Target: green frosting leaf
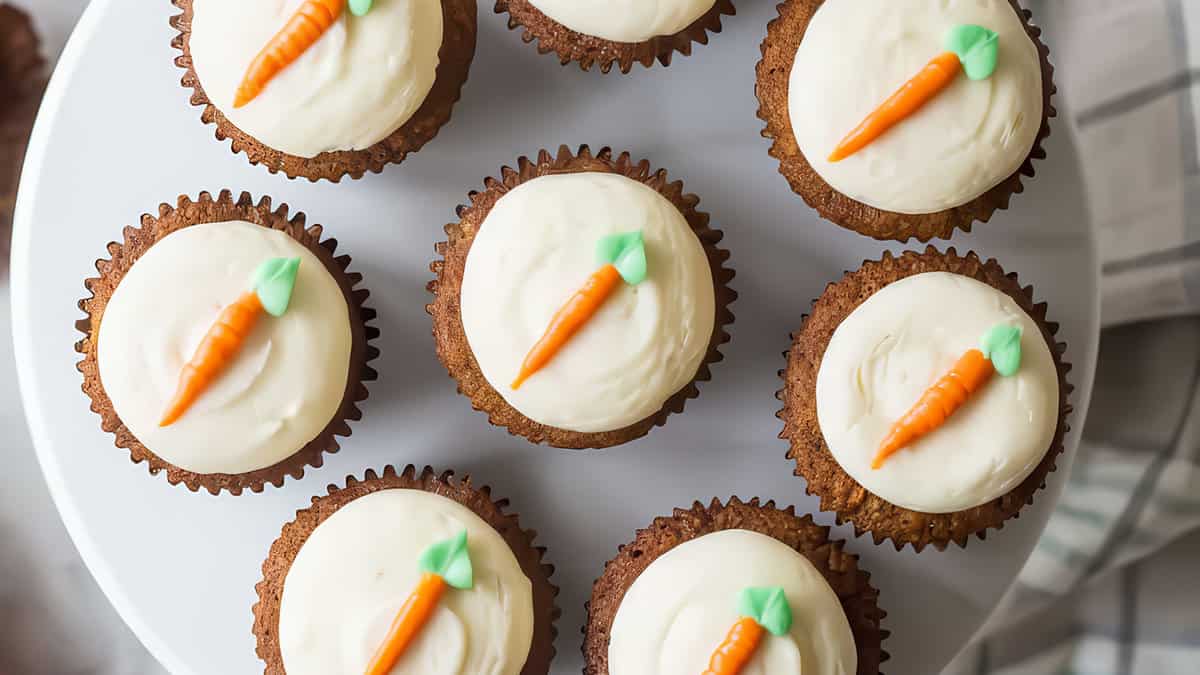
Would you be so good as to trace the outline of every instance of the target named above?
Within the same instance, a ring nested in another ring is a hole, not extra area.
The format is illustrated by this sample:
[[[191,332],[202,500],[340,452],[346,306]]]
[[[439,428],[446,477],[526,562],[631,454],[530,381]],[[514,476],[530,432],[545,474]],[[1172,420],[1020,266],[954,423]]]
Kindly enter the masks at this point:
[[[1003,376],[1012,376],[1019,370],[1021,359],[1021,343],[1022,331],[1021,327],[999,324],[990,329],[983,337],[981,341],[981,351],[992,363],[996,371]]]
[[[259,298],[266,312],[277,317],[283,315],[288,307],[295,283],[300,260],[299,258],[274,258],[266,261],[257,268],[252,278],[251,285]]]
[[[597,259],[600,264],[612,264],[618,271],[625,282],[631,285],[636,285],[644,281],[647,277],[648,272],[643,233],[638,231],[609,235],[600,239],[597,244]]]
[[[747,588],[742,591],[739,598],[738,611],[740,615],[751,618],[773,635],[782,636],[790,630],[793,618],[791,610],[782,587],[768,587],[766,588]]]
[[[467,532],[465,528],[453,538],[433,544],[423,552],[419,559],[419,568],[422,573],[433,573],[442,577],[449,586],[463,591],[473,587],[473,569],[467,543]]]
[[[349,0],[349,8],[352,14],[356,16],[363,16],[371,10],[373,4],[373,0]]]
[[[955,53],[959,58],[965,74],[972,80],[981,80],[989,78],[995,71],[998,59],[998,34],[979,25],[963,24],[952,27],[946,35],[944,41],[944,48]]]

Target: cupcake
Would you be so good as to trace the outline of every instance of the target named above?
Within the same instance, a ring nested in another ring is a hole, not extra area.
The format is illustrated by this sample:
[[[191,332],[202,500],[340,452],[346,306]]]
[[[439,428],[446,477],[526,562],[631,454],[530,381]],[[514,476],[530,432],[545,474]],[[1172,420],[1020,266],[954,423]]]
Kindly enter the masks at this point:
[[[878,591],[869,585],[869,575],[858,568],[857,556],[843,552],[843,541],[829,541],[829,528],[815,525],[810,516],[797,517],[792,506],[783,511],[754,499],[747,504],[733,497],[726,506],[715,500],[707,507],[697,501],[690,510],[676,509],[671,517],[660,517],[619,550],[595,583],[588,607],[583,649],[586,675],[687,675],[703,672],[736,672],[778,675],[819,674],[878,675],[880,663],[889,657],[880,647],[888,633],[879,627],[885,614],[877,605]]]
[[[476,44],[476,0],[305,0],[301,2],[247,2],[243,0],[171,0],[183,13],[171,19],[179,34],[171,44],[182,52],[175,62],[186,71],[181,84],[194,90],[191,104],[203,107],[202,121],[215,124],[217,139],[231,138],[233,152],[244,152],[250,161],[293,178],[340,180],[345,175],[358,179],[368,171],[376,172],[420,149],[448,120],[466,79]]]
[[[641,0],[585,0],[496,0],[495,13],[508,14],[509,29],[523,29],[522,40],[528,43],[538,40],[537,50],[543,54],[556,52],[563,66],[575,60],[584,71],[597,64],[602,73],[608,73],[616,64],[622,73],[628,73],[636,62],[650,68],[656,61],[668,67],[675,52],[690,56],[693,43],[708,44],[708,32],[721,32],[721,15],[735,15],[733,0],[660,0],[648,3]]]
[[[918,552],[930,545],[943,550],[951,541],[965,547],[971,534],[980,536],[1014,518],[1044,484],[1062,448],[1069,410],[1065,345],[1054,340],[1058,325],[1046,320],[1046,304],[1034,302],[1033,288],[1021,286],[1015,274],[1006,274],[996,261],[929,248],[923,253],[888,254],[829,285],[793,337],[784,377],[781,437],[791,442],[790,456],[807,482],[807,493],[820,496],[822,510],[835,512],[839,522],[851,522],[859,535],[869,531],[877,544],[890,539],[898,550],[910,543]]]
[[[723,234],[710,228],[708,215],[696,210],[699,198],[685,193],[681,182],[668,182],[666,172],[603,148],[596,156],[584,145],[576,155],[563,145],[555,156],[543,150],[534,161],[521,157],[514,169],[506,167],[458,210],[460,220],[445,227],[448,239],[435,248],[443,258],[430,265],[437,278],[428,286],[436,297],[429,306],[438,356],[476,409],[488,413],[491,422],[531,441],[566,448],[605,448],[641,437],[698,394],[696,382],[710,378],[709,365],[720,360],[719,346],[730,339],[724,328],[734,319],[727,307],[737,295],[727,286],[734,273],[723,266],[729,254],[717,246]]]
[[[329,675],[333,673],[431,673],[462,675],[547,675],[554,655],[555,621],[560,613],[554,602],[558,589],[549,581],[554,568],[542,561],[545,549],[532,545],[536,533],[522,529],[515,514],[506,514],[507,500],[493,501],[489,487],[476,488],[469,478],[454,480],[450,471],[437,476],[429,466],[419,473],[410,465],[399,474],[389,465],[380,477],[370,469],[362,482],[350,476],[344,488],[332,487],[283,527],[262,567],[263,578],[257,585],[258,601],[253,608],[257,652],[268,675]]]
[[[996,210],[1007,208],[1011,195],[1023,191],[1022,176],[1034,176],[1032,160],[1046,157],[1041,145],[1050,132],[1049,119],[1057,114],[1050,101],[1055,91],[1047,49],[1039,40],[1041,32],[1014,0],[982,0],[950,3],[925,0],[863,0],[856,2],[788,0],[779,5],[779,17],[770,22],[757,71],[758,116],[767,123],[762,135],[773,140],[770,153],[794,191],[824,218],[870,237],[900,241],[950,237],[956,228],[969,232],[974,221],[987,221]]]
[[[306,227],[303,213],[290,216],[286,204],[274,210],[268,197],[256,203],[247,192],[235,200],[228,190],[214,198],[204,191],[196,202],[181,196],[175,208],[161,204],[158,216],[142,215],[141,227],[124,229],[124,242],[108,244],[109,259],[96,261],[99,276],[84,282],[92,296],[79,302],[87,316],[76,324],[85,337],[77,344],[84,387],[104,430],[115,434],[117,446],[128,450],[134,463],[147,462],[151,475],[165,471],[169,483],[239,494],[246,488],[261,493],[266,482],[281,486],[286,476],[301,477],[306,466],[320,467],[323,453],[339,450],[335,436],[350,436],[348,421],[362,417],[357,404],[368,396],[364,383],[377,377],[368,363],[379,354],[368,342],[379,334],[369,323],[376,313],[363,305],[369,292],[357,287],[362,275],[347,271],[351,258],[336,253],[336,240],[322,238],[322,226]]]

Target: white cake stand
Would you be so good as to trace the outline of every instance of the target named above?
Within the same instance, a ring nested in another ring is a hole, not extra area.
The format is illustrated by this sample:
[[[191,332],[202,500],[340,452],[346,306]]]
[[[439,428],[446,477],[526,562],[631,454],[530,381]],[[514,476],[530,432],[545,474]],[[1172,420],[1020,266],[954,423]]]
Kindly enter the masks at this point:
[[[426,149],[381,174],[338,185],[290,181],[253,166],[216,141],[179,84],[167,0],[95,0],[73,36],[50,85],[29,151],[14,234],[12,278],[15,341],[24,406],[47,482],[76,546],[110,600],[151,652],[174,674],[259,672],[250,625],[259,566],[281,526],[329,484],[389,464],[424,463],[471,473],[511,499],[525,526],[538,529],[561,586],[557,673],[579,673],[583,605],[604,562],[653,517],[697,499],[762,496],[809,511],[817,508],[785,458],[775,395],[789,334],[828,281],[880,254],[885,246],[818,220],[786,186],[759,133],[752,73],[773,3],[746,2],[712,43],[669,67],[609,76],[565,68],[521,42],[481,0],[478,53],[455,118]],[[468,192],[523,153],[583,142],[630,150],[681,177],[726,234],[739,293],[732,342],[699,399],[644,440],[604,452],[571,452],[531,446],[494,428],[461,397],[434,357],[425,287],[434,244]],[[84,280],[124,227],[176,195],[225,188],[271,195],[325,225],[365,276],[382,331],[380,373],[353,434],[323,468],[261,494],[215,497],[172,486],[114,447],[81,391],[73,344]],[[966,550],[898,552],[838,528],[882,592],[890,675],[928,675],[941,669],[981,625],[1025,561],[1060,490],[1087,406],[1097,345],[1097,271],[1079,169],[1066,124],[1060,118],[1037,179],[1009,210],[953,244],[998,258],[1047,300],[1069,348],[1076,411],[1061,468],[1019,520]]]

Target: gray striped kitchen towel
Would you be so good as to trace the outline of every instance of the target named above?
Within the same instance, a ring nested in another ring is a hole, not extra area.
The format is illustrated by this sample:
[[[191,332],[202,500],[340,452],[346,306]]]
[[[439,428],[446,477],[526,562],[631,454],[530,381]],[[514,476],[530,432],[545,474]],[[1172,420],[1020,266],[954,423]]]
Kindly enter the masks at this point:
[[[1102,265],[1102,320],[1105,325],[1095,391],[1080,452],[1061,501],[1020,577],[976,644],[957,659],[946,675],[1200,675],[1200,432],[1200,180],[1197,130],[1200,114],[1200,0],[1042,0],[1031,7],[1050,29],[1058,82],[1068,119],[1076,126]]]

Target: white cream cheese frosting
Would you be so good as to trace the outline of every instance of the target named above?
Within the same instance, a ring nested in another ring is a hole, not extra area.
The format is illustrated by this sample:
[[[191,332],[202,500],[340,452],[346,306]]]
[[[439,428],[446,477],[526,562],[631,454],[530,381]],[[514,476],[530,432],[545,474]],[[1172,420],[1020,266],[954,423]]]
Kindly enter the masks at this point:
[[[338,283],[316,256],[285,233],[242,221],[193,225],[176,231],[156,242],[133,264],[110,298],[101,318],[98,336],[98,363],[101,382],[118,416],[143,445],[168,463],[196,473],[242,473],[267,467],[290,456],[318,435],[335,415],[343,399],[347,382],[352,342],[349,309]],[[299,257],[301,261],[290,304],[282,317],[262,316],[234,360],[178,421],[164,428],[157,425],[179,382],[180,371],[224,307],[248,290],[253,272],[264,260],[277,257]]]
[[[461,316],[468,343],[485,378],[517,411],[539,423],[578,432],[598,432],[619,429],[653,415],[673,395],[693,379],[708,350],[715,320],[715,297],[712,273],[702,244],[679,210],[667,199],[644,184],[616,174],[589,172],[538,177],[521,185],[499,199],[484,220],[468,253],[461,290]],[[648,278],[635,287],[622,283],[591,318],[545,366],[514,391],[510,386],[530,348],[541,338],[554,314],[599,266],[596,259],[596,242],[605,235],[642,230],[648,262]]]
[[[283,665],[289,675],[362,675],[374,651],[382,644],[393,620],[420,578],[418,558],[429,545],[454,537],[466,528],[468,548],[474,572],[474,586],[467,590],[447,588],[430,620],[391,671],[392,675],[518,675],[524,667],[532,641],[534,623],[532,586],[513,553],[498,532],[469,509],[445,497],[414,489],[388,489],[369,494],[344,505],[317,527],[301,547],[285,579],[280,601],[278,634]]]
[[[943,271],[913,275],[885,286],[859,306],[838,326],[823,356],[815,385],[820,429],[835,460],[855,480],[875,495],[902,507],[925,513],[949,513],[981,505],[1010,491],[1032,472],[1049,448],[1059,419],[1059,381],[1054,360],[1037,324],[1008,295],[971,278]],[[978,349],[982,335],[998,323],[1022,328],[1020,369],[1012,376],[995,375],[941,426],[890,457],[878,470],[870,465],[889,428],[969,349]]]
[[[233,106],[235,94],[250,64],[275,33],[289,20],[303,0],[193,0],[190,50],[195,71],[207,97],[233,124],[267,146],[300,157],[313,157],[325,151],[364,150],[387,137],[409,120],[429,94],[436,77],[443,28],[441,0],[376,0],[370,12],[361,18],[345,10],[337,22],[294,62],[282,70],[255,99],[239,109]]]
[[[856,0],[824,2],[812,17],[796,55],[789,82],[789,115],[798,146],[815,171],[836,190],[858,201],[883,210],[909,214],[932,213],[969,203],[1016,172],[1030,153],[1043,120],[1042,74],[1038,50],[1007,0]],[[998,33],[999,59],[995,73],[986,80],[973,81],[962,75],[930,102],[856,154],[834,164],[826,160],[839,142],[881,103],[941,52],[945,33],[958,24],[977,24]]]
[[[672,35],[681,31],[712,9],[716,0],[529,0],[531,4],[551,19],[576,32],[612,41],[633,43],[645,41],[658,36]]]
[[[628,588],[613,620],[608,651],[609,675],[693,675],[704,672],[714,651],[740,617],[737,611],[739,593],[747,587],[783,587],[793,615],[793,625],[785,636],[765,635],[751,660],[740,675],[854,675],[857,671],[857,654],[850,626],[838,598],[818,570],[801,554],[772,537],[745,530],[725,530],[695,538],[671,549],[651,563]]]

